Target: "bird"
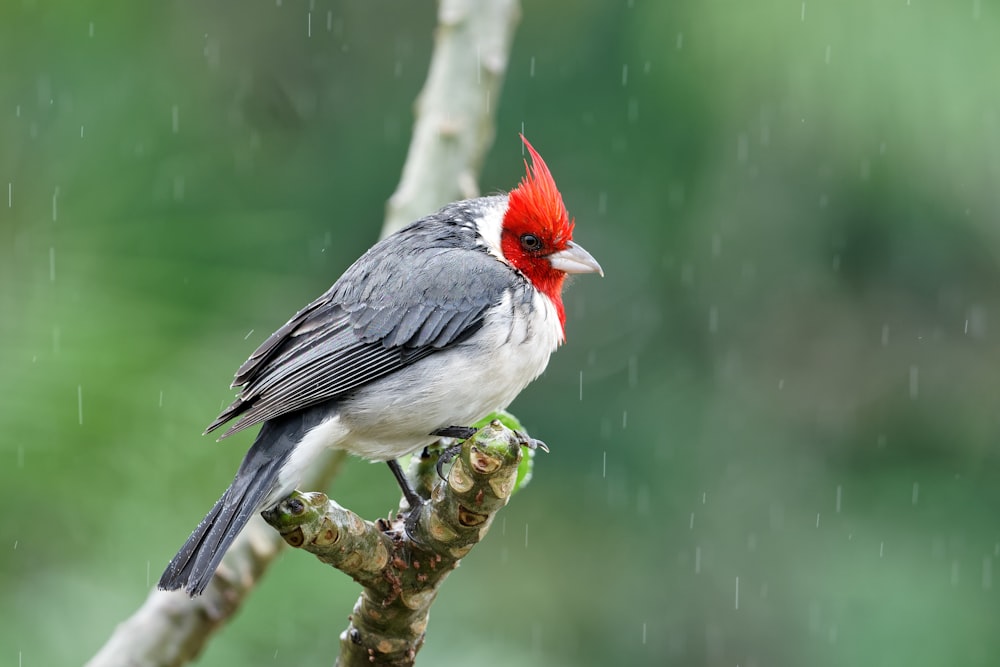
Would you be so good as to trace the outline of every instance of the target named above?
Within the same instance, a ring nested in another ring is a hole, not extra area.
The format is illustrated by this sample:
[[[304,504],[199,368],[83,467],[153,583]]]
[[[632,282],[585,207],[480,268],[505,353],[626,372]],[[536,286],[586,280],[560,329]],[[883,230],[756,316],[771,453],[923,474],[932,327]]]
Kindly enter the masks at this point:
[[[326,448],[341,449],[367,460],[387,462],[412,509],[423,500],[411,489],[397,459],[426,447],[444,435],[469,434],[473,423],[506,406],[545,369],[551,355],[565,340],[566,315],[562,295],[567,274],[604,273],[596,259],[573,239],[575,221],[571,219],[547,164],[522,134],[531,162],[525,159],[525,175],[511,192],[453,202],[382,239],[356,260],[326,292],[300,310],[260,345],[237,371],[231,387],[240,389],[235,400],[206,428],[206,434],[232,422],[220,439],[260,424],[260,429],[230,485],[167,566],[157,586],[165,591],[182,589],[191,597],[204,593],[230,544],[255,513],[272,508],[293,492],[306,471]]]

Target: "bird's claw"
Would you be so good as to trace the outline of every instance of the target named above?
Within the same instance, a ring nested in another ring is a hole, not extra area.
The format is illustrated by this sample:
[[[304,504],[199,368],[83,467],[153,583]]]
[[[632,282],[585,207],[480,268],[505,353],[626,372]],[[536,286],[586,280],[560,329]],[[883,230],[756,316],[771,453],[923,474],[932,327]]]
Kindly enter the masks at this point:
[[[515,436],[519,444],[532,450],[539,449],[547,453],[550,451],[547,445],[543,441],[532,438],[522,431],[514,431]]]
[[[461,451],[463,443],[458,443],[447,448],[442,451],[439,456],[435,466],[438,476],[443,480],[447,479],[443,470],[444,466],[453,461],[455,458]]]

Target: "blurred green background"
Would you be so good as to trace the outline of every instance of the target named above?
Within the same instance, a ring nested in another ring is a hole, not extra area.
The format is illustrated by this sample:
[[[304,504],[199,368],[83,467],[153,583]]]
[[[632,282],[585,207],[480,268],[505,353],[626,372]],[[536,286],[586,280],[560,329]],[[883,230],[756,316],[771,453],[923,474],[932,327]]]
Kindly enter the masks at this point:
[[[526,3],[499,109],[498,137],[481,177],[482,190],[509,189],[522,175],[521,128],[549,162],[577,224],[577,239],[601,261],[608,277],[575,281],[567,295],[568,343],[511,408],[553,451],[538,460],[535,479],[449,581],[434,609],[421,665],[995,665],[1000,663],[1000,456],[998,313],[1000,309],[1000,8],[986,1],[558,2]],[[251,434],[218,444],[198,434],[227,402],[232,373],[264,337],[330,284],[376,237],[408,147],[413,102],[427,71],[435,12],[430,3],[308,1],[122,3],[14,0],[0,4],[0,594],[0,663],[22,667],[80,664],[144,598],[163,566],[230,480]],[[358,589],[304,553],[288,552],[200,660],[203,665],[330,664]],[[399,495],[386,468],[354,460],[331,490],[337,500],[371,518],[388,513]]]

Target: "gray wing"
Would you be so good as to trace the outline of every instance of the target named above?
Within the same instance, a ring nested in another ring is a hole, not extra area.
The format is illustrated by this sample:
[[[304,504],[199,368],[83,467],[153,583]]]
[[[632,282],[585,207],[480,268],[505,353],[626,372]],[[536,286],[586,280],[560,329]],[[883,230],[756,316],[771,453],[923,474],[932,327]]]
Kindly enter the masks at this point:
[[[463,340],[481,327],[487,310],[501,299],[512,278],[521,280],[517,273],[484,250],[458,246],[459,235],[468,231],[454,224],[425,228],[407,229],[380,242],[349,268],[331,289],[303,309],[264,342],[239,369],[232,386],[242,388],[238,398],[209,425],[206,433],[239,416],[222,437],[284,414],[343,396],[373,381]]]

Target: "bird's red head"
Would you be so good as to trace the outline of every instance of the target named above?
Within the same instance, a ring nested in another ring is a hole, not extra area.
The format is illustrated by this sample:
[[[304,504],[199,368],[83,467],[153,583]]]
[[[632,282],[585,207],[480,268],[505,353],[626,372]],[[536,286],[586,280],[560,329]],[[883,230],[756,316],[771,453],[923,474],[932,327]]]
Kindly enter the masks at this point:
[[[508,207],[504,216],[501,237],[501,249],[506,260],[527,277],[538,290],[550,298],[557,309],[561,323],[565,320],[561,291],[567,273],[588,272],[602,272],[597,262],[579,246],[572,242],[574,222],[569,216],[559,191],[545,162],[523,135],[520,136],[531,157],[531,165],[525,162],[526,174],[517,187],[509,193]]]

